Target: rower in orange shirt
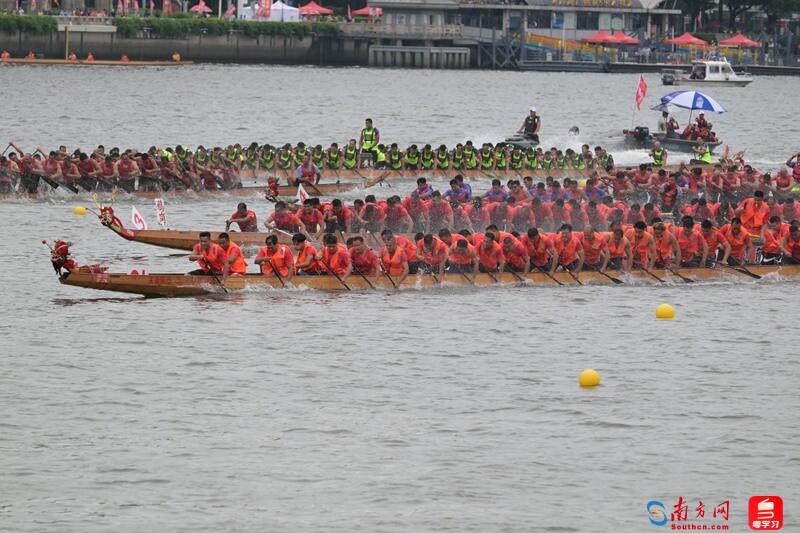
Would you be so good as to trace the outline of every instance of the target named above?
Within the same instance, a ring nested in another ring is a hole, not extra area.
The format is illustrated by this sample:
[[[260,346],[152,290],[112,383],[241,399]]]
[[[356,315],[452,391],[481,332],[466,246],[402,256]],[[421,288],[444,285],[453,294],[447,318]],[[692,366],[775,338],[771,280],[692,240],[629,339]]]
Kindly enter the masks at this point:
[[[231,224],[234,223],[238,224],[241,232],[257,232],[258,230],[256,214],[252,211],[247,209],[247,206],[243,201],[237,205],[237,210],[226,222],[225,232],[229,231]]]
[[[383,271],[394,283],[397,287],[401,286],[409,274],[409,265],[407,257],[402,248],[398,246],[397,240],[394,236],[390,235],[384,238],[385,246],[378,252],[381,262],[381,267]]]
[[[673,266],[681,266],[681,251],[677,239],[671,232],[667,231],[665,224],[662,222],[658,222],[653,225],[653,235],[656,251],[656,258],[655,267],[669,269]]]
[[[681,254],[682,261],[680,266],[685,267],[694,267],[705,266],[709,250],[706,242],[701,232],[695,228],[694,219],[690,216],[683,216],[681,227],[675,230],[674,234],[678,244]]]
[[[731,250],[730,245],[724,235],[718,229],[714,228],[713,223],[707,219],[701,223],[701,232],[706,242],[708,250],[708,258],[705,266],[713,268],[718,260],[723,263],[727,263]],[[722,255],[720,258],[720,252]]]
[[[325,209],[323,212],[326,224],[326,233],[338,232],[351,233],[352,229],[353,213],[348,207],[344,205],[340,199],[334,199],[331,203],[329,209]]]
[[[275,205],[275,211],[268,218],[264,225],[270,230],[275,229],[293,233],[300,232],[306,232],[306,227],[297,216],[287,209],[287,204],[283,201],[278,201]]]
[[[471,273],[471,280],[473,283],[479,269],[479,259],[475,249],[467,240],[463,238],[459,240],[454,240],[448,251],[448,270],[458,272],[464,275]]]
[[[745,200],[741,203],[740,207],[735,210],[735,214],[740,218],[742,225],[749,234],[757,236],[761,236],[761,231],[769,219],[770,213],[769,207],[764,201],[764,195],[763,191],[758,190],[754,192],[753,197]]]
[[[404,236],[400,235],[394,235],[392,231],[388,229],[384,229],[380,234],[382,240],[385,246],[387,244],[389,239],[394,238],[397,245],[404,251],[409,267],[411,274],[416,274],[419,266],[417,259],[417,247],[413,242]]]
[[[227,260],[227,256],[224,249],[219,245],[212,242],[210,232],[204,231],[199,234],[200,242],[194,246],[192,252],[189,256],[189,261],[196,261],[201,268],[190,272],[186,275],[217,275],[222,274]]]
[[[302,208],[297,211],[296,215],[303,224],[309,233],[318,234],[324,230],[325,226],[323,212],[315,208],[315,199],[307,198],[303,203]]]
[[[732,266],[739,266],[743,264],[751,245],[751,239],[749,234],[743,227],[740,218],[734,217],[729,224],[726,224],[719,229],[728,242],[731,248],[731,252],[728,259],[728,264]]]
[[[349,255],[352,267],[351,272],[355,272],[355,274],[366,278],[373,277],[372,284],[377,284],[381,274],[379,258],[371,248],[365,245],[364,238],[360,236],[355,236],[352,240],[353,247],[349,250]],[[347,280],[345,276],[342,280]]]
[[[424,273],[435,273],[439,276],[444,275],[447,261],[447,245],[437,238],[430,234],[426,234],[422,239],[418,240],[416,245],[417,253],[417,259]]]
[[[572,232],[572,225],[565,223],[560,226],[558,234],[554,237],[554,245],[555,249],[558,254],[558,264],[562,269],[574,272],[578,272],[582,269],[585,257],[580,238]]]
[[[782,238],[779,244],[779,246],[784,255],[781,264],[796,265],[800,264],[800,228],[795,225],[790,226],[789,233]]]
[[[762,250],[762,264],[778,264],[781,257],[780,241],[789,233],[790,224],[782,223],[780,216],[772,216],[762,230],[762,236],[764,243]]]
[[[352,270],[352,266],[346,246],[338,241],[337,237],[332,234],[326,234],[323,239],[323,247],[318,255],[321,274],[331,275],[334,273],[341,277],[349,275]]]
[[[596,232],[592,226],[587,224],[580,236],[581,245],[584,252],[584,260],[583,269],[605,272],[608,266],[610,259],[610,254],[607,242],[599,232]]]
[[[633,228],[627,236],[631,243],[633,254],[632,260],[634,266],[651,270],[655,264],[657,253],[653,237],[647,230],[647,224],[643,221],[638,221],[634,223]]]
[[[514,272],[521,272],[526,277],[530,270],[530,257],[525,246],[519,241],[510,236],[503,238],[502,251],[505,262],[505,268]]]
[[[534,227],[528,229],[526,234],[522,236],[521,243],[525,247],[530,259],[531,265],[540,271],[553,275],[558,265],[558,254],[551,239]]]
[[[279,244],[277,236],[273,235],[268,235],[265,240],[266,245],[260,249],[254,262],[261,267],[262,275],[278,275],[285,281],[291,281],[294,270],[295,259],[288,245]]]
[[[247,264],[240,248],[237,244],[231,241],[228,233],[224,232],[218,236],[218,242],[220,246],[225,252],[227,257],[222,274],[222,283],[224,284],[229,274],[233,276],[242,276],[246,274]]]
[[[611,232],[606,235],[609,257],[608,267],[617,270],[632,270],[633,254],[631,245],[629,240],[624,236],[624,232],[622,228],[617,227]]]
[[[318,270],[317,259],[318,252],[314,246],[307,241],[306,235],[298,233],[292,236],[292,242],[296,253],[296,257],[294,267],[294,274],[302,276],[307,275],[316,275]]]

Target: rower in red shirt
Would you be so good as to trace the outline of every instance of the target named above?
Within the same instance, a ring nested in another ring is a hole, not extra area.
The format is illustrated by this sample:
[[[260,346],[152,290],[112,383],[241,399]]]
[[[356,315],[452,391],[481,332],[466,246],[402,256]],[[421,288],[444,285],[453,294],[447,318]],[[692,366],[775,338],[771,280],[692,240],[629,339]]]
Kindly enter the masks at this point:
[[[468,273],[472,274],[470,279],[474,283],[475,278],[479,269],[479,259],[475,249],[466,239],[463,238],[458,240],[454,240],[448,251],[448,270],[466,275]]]
[[[694,221],[691,216],[685,216],[682,221],[681,227],[675,230],[674,234],[680,250],[682,260],[680,266],[685,267],[697,267],[706,265],[709,250],[705,239],[700,231],[696,229]]]
[[[233,223],[237,223],[241,232],[257,232],[258,230],[256,214],[252,211],[247,209],[246,203],[242,202],[237,205],[237,209],[226,222],[225,232],[229,231],[231,224]]]
[[[582,269],[585,258],[583,249],[580,238],[572,232],[572,225],[565,223],[560,226],[558,234],[554,237],[554,245],[555,249],[558,254],[558,264],[565,270],[569,270],[573,272],[578,272]]]
[[[706,242],[708,250],[708,257],[706,266],[713,267],[717,261],[724,263],[728,261],[731,249],[730,245],[727,240],[721,232],[713,226],[711,220],[706,219],[701,224],[701,232]]]
[[[385,245],[378,253],[381,261],[381,267],[384,273],[391,278],[397,287],[401,286],[409,274],[409,263],[406,255],[403,249],[399,246],[394,236],[390,235],[384,239]]]
[[[534,197],[531,202],[531,208],[538,227],[545,231],[551,231],[555,229],[552,210],[547,202],[544,202],[537,197]]]
[[[373,285],[378,283],[381,274],[379,258],[371,248],[365,245],[364,238],[360,236],[355,236],[352,240],[353,245],[349,252],[350,261],[352,266],[351,274],[362,276],[369,279],[371,276]]]
[[[514,208],[513,214],[511,218],[510,229],[524,234],[528,229],[536,226],[536,220],[529,202],[527,202]]]
[[[653,268],[657,257],[657,252],[653,236],[647,232],[647,224],[641,220],[633,224],[633,228],[626,236],[630,240],[633,253],[632,259],[634,267],[644,268],[649,270]]]
[[[679,266],[681,263],[681,251],[677,240],[673,234],[667,230],[664,222],[658,222],[653,225],[653,238],[656,250],[656,258],[655,267],[668,269],[674,266]]]
[[[411,231],[428,232],[429,230],[429,215],[428,217],[429,208],[427,202],[423,202],[420,197],[415,191],[409,196],[402,200],[402,205],[406,210],[414,223]]]
[[[453,211],[448,202],[443,199],[439,191],[434,191],[431,196],[431,200],[428,204],[428,213],[430,230],[436,232],[444,228],[453,230]]]
[[[344,205],[340,199],[334,199],[331,203],[330,208],[323,211],[323,215],[326,223],[326,232],[337,232],[352,233],[352,225],[353,213],[348,207]]]
[[[738,217],[734,217],[729,224],[726,224],[720,228],[720,232],[724,235],[731,248],[731,252],[727,263],[732,266],[739,266],[743,264],[751,245],[751,239],[749,234],[743,227],[741,221]]]
[[[571,219],[571,209],[568,203],[566,205],[563,199],[559,198],[552,202],[550,206],[554,226],[560,228],[565,224],[570,225]]]
[[[220,246],[225,252],[227,257],[222,274],[222,283],[224,284],[229,275],[234,276],[241,276],[246,275],[247,264],[240,248],[237,244],[231,241],[228,233],[224,232],[218,236],[218,242]]]
[[[608,266],[610,259],[610,254],[607,241],[603,237],[601,233],[595,231],[591,225],[586,225],[580,237],[581,246],[584,253],[584,260],[583,269],[605,272]]]
[[[261,271],[263,275],[276,275],[276,271],[284,281],[290,281],[294,272],[294,267],[295,261],[291,250],[287,245],[279,244],[277,236],[273,235],[268,235],[265,240],[266,245],[260,249],[254,262],[261,267]]]
[[[315,208],[315,199],[307,198],[303,203],[302,208],[297,211],[296,215],[303,224],[308,232],[315,234],[321,233],[325,227],[323,212]]]
[[[742,225],[751,235],[761,235],[761,231],[769,219],[770,213],[770,209],[764,201],[764,192],[759,190],[754,192],[753,197],[745,200],[741,204],[739,208],[735,210],[735,214],[741,219]]]
[[[490,219],[489,214],[480,196],[473,199],[472,204],[463,204],[462,207],[470,221],[472,227],[476,229],[486,227],[489,223]]]
[[[551,239],[534,227],[527,230],[526,234],[522,236],[521,243],[525,247],[530,259],[532,266],[543,272],[549,272],[552,277],[558,265],[558,254]]]
[[[609,256],[609,261],[607,266],[612,269],[619,270],[630,270],[632,267],[632,261],[633,255],[630,241],[624,236],[624,232],[622,228],[616,228],[605,236],[608,248]]]
[[[479,268],[481,272],[494,273],[503,270],[505,263],[505,259],[503,255],[502,247],[495,241],[495,234],[488,232],[483,235],[482,243],[476,245],[476,250],[479,260]]]
[[[516,272],[520,272],[526,277],[530,270],[530,257],[525,246],[519,241],[509,236],[503,239],[502,250],[503,256],[506,264],[505,268]]]
[[[317,256],[318,253],[315,247],[307,241],[306,235],[299,233],[292,236],[292,242],[296,255],[294,266],[294,274],[302,276],[305,275],[316,275],[318,271]]]
[[[320,273],[324,275],[332,275],[335,273],[341,277],[349,275],[352,270],[352,266],[347,248],[344,244],[340,243],[335,235],[331,234],[326,234],[323,238],[323,247],[318,256]]]
[[[798,226],[792,225],[789,230],[789,234],[784,236],[780,241],[779,246],[784,255],[782,260],[782,264],[796,265],[800,264],[800,229]]]
[[[387,228],[397,233],[406,233],[413,231],[414,223],[407,210],[401,204],[399,196],[392,196],[387,199],[385,213],[385,224]]]
[[[135,190],[135,184],[136,176],[139,172],[138,166],[130,157],[129,152],[123,152],[116,164],[116,170],[118,174],[118,185],[125,191],[130,193]]]
[[[189,261],[195,261],[200,265],[200,269],[189,272],[188,275],[219,275],[223,273],[227,259],[226,251],[219,245],[212,242],[210,232],[204,231],[199,234],[199,243],[194,246],[192,252],[189,256]]]
[[[264,225],[270,230],[274,229],[294,233],[300,232],[305,233],[307,228],[297,216],[287,209],[287,204],[283,201],[278,201],[275,205],[275,211],[268,218]]]
[[[762,236],[764,243],[762,250],[762,264],[778,264],[781,257],[780,241],[789,234],[790,224],[783,223],[780,217],[776,216],[772,216],[762,230]]]
[[[444,275],[447,261],[448,250],[446,244],[436,237],[430,234],[426,234],[422,239],[418,240],[416,245],[417,253],[417,259],[424,273],[435,273],[440,276]]]

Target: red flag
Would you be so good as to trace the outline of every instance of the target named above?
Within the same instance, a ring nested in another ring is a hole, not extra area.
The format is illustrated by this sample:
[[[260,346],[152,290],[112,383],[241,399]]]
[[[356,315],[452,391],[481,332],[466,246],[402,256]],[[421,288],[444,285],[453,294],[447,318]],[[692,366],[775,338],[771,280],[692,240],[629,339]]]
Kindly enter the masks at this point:
[[[637,109],[640,109],[641,102],[643,101],[647,92],[647,85],[642,75],[640,73],[640,77],[635,97]]]
[[[224,15],[227,17],[229,17],[233,15],[236,9],[236,5],[235,4],[231,4],[231,5]]]

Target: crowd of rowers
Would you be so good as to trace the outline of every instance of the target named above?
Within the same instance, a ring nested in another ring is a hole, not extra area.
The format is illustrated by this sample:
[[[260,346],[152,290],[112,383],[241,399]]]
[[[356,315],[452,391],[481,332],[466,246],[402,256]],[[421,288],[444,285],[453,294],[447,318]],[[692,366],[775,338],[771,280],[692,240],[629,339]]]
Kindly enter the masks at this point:
[[[78,149],[70,153],[64,145],[46,154],[40,147],[31,152],[24,151],[11,142],[8,146],[15,149],[7,156],[0,156],[0,192],[9,193],[17,188],[23,192],[36,192],[41,178],[70,187],[80,187],[86,190],[109,190],[119,188],[128,192],[138,190],[183,190],[234,189],[242,186],[240,172],[244,169],[285,176],[290,186],[302,183],[318,184],[323,170],[357,170],[370,167],[389,170],[447,171],[476,170],[488,172],[499,170],[515,170],[521,172],[535,170],[554,171],[570,169],[585,171],[596,169],[609,173],[614,167],[614,158],[599,146],[592,150],[584,144],[581,151],[531,148],[523,152],[520,148],[502,143],[484,143],[479,150],[469,141],[450,150],[444,144],[434,150],[427,144],[420,150],[415,144],[401,151],[396,144],[386,146],[379,144],[369,149],[359,148],[354,138],[341,150],[336,142],[326,149],[319,145],[310,147],[301,142],[294,147],[289,144],[278,147],[253,143],[245,149],[238,144],[206,150],[202,145],[193,152],[181,146],[159,149],[152,147],[145,152],[115,148],[108,151],[101,145],[88,154]]]
[[[756,238],[762,244],[761,261],[766,264],[800,264],[800,207],[790,198],[782,204],[769,204],[760,190],[737,205],[712,203],[700,198],[682,207],[678,224],[663,220],[659,208],[650,204],[643,208],[606,197],[599,203],[589,200],[573,211],[563,209],[565,205],[533,198],[522,205],[524,215],[519,216],[510,196],[479,198],[453,206],[441,193],[426,188],[421,194],[419,188],[403,200],[396,196],[378,202],[372,195],[347,207],[337,198],[327,204],[310,197],[294,213],[290,205],[279,201],[264,225],[274,232],[291,235],[292,246],[280,243],[276,233],[270,234],[254,260],[262,274],[279,276],[282,281],[305,275],[363,276],[368,279],[387,276],[398,286],[408,276],[420,272],[440,276],[451,272],[474,278],[478,272],[493,274],[509,271],[523,275],[537,271],[552,277],[559,269],[573,273],[583,270],[646,270],[688,267],[745,266],[755,258]],[[231,239],[230,226],[237,223],[241,231],[252,232],[258,229],[257,215],[242,202],[226,222],[226,230],[215,244],[209,232],[203,232],[189,259],[201,265],[192,275],[245,275],[248,266],[240,249]]]

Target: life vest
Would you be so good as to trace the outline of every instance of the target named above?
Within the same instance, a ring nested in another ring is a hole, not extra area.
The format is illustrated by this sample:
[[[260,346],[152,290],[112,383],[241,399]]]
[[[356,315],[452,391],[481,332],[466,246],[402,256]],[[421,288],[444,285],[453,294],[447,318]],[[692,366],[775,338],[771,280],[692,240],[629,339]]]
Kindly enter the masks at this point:
[[[240,248],[238,245],[231,241],[228,245],[228,248],[226,252],[228,258],[235,257],[234,262],[229,266],[229,270],[231,273],[242,274],[246,274],[246,270],[248,265],[244,258]]]
[[[295,150],[294,160],[294,164],[297,166],[301,165],[302,163],[303,158],[307,155],[309,155],[309,152],[308,147],[304,147],[301,152],[299,148]]]
[[[483,151],[481,153],[481,168],[485,170],[487,169],[491,169],[494,163],[494,159],[493,155],[491,151],[487,152]]]
[[[311,256],[316,258],[317,252],[313,245],[307,242],[306,242],[301,250],[297,251],[297,256],[295,264],[295,275],[301,270],[296,265],[303,263]],[[318,263],[315,258],[307,267],[301,269],[307,272],[315,272],[319,267]]]
[[[464,157],[464,164],[466,169],[471,170],[476,169],[478,165],[477,154],[472,150],[469,151],[465,150],[463,151]],[[454,163],[455,161],[455,155],[454,157]]]
[[[550,261],[551,257],[548,251],[553,245],[549,238],[540,233],[536,242],[535,242],[527,235],[523,235],[521,242],[525,247],[531,259],[534,264],[541,267],[546,265]]]
[[[664,162],[664,150],[663,148],[657,151],[654,148],[653,153],[653,162],[654,166],[663,166]]]
[[[749,235],[744,226],[741,227],[738,235],[733,235],[732,231],[732,227],[729,223],[722,227],[722,231],[723,234],[727,240],[731,247],[730,257],[741,260],[743,258],[746,247],[749,241]]]
[[[581,234],[581,243],[584,250],[586,264],[597,264],[600,260],[601,254],[601,250],[608,245],[599,232],[594,232],[592,240],[590,240],[583,234]]]
[[[689,261],[698,253],[704,238],[698,230],[693,229],[688,236],[685,228],[681,228],[677,231],[676,236],[683,261]]]
[[[325,152],[320,150],[318,153],[315,149],[315,151],[313,151],[311,155],[311,159],[312,163],[318,167],[322,167],[325,156]]]
[[[463,151],[460,154],[456,151],[454,151],[452,157],[452,163],[455,169],[461,169],[465,162],[465,155]]]
[[[768,215],[770,210],[768,205],[764,202],[761,203],[761,208],[756,208],[755,201],[752,197],[744,201],[743,205],[744,209],[741,218],[742,226],[753,234],[760,234],[761,229],[767,221]]]
[[[792,167],[792,175],[793,179],[797,182],[800,182],[800,162],[796,161],[795,161],[793,166]]]
[[[440,150],[436,152],[436,160],[439,167],[444,169],[450,167],[449,158],[449,154],[446,150],[443,152]]]
[[[495,161],[496,159],[496,164],[497,168],[501,168],[501,169],[505,168],[507,160],[506,159],[506,154],[505,150],[501,149],[499,150],[495,150],[494,155]]]
[[[466,247],[462,249],[457,246],[454,247],[449,256],[450,261],[460,266],[465,265],[471,265],[473,262],[472,254],[475,250],[474,246],[468,243]],[[453,239],[453,243],[456,243],[458,240],[454,234]]]
[[[275,152],[273,149],[265,150],[267,149],[261,151],[260,157],[262,166],[266,169],[273,169],[275,162]]]
[[[499,265],[499,261],[504,258],[501,246],[497,242],[493,242],[491,248],[486,249],[481,242],[476,249],[477,254],[482,265],[489,270],[496,270]]]
[[[509,159],[509,165],[511,169],[518,170],[522,169],[525,161],[522,153],[515,154],[512,152]]]
[[[354,249],[351,249],[350,254],[350,260],[353,266],[354,270],[365,276],[370,276],[376,274],[376,257],[374,252],[369,248],[365,248],[365,252],[361,254],[357,254]]]
[[[671,235],[669,231],[665,231],[664,236],[660,239],[656,238],[655,235],[653,236],[655,244],[657,258],[662,261],[666,261],[669,260],[673,252],[673,248],[672,244],[670,240],[670,235]]]
[[[405,155],[405,161],[407,165],[414,166],[418,165],[420,157],[420,153],[416,150],[413,154],[411,151],[407,151]]]
[[[397,170],[401,169],[402,165],[401,156],[400,152],[393,153],[392,151],[387,154],[387,160],[390,167]]]
[[[266,275],[274,273],[273,266],[282,277],[288,276],[289,269],[294,263],[294,257],[288,246],[283,244],[277,244],[277,250],[273,253],[270,252],[267,246],[262,247],[258,253],[257,258],[263,257],[269,259],[271,266],[269,262],[262,264],[262,273]]]
[[[581,155],[577,155],[571,158],[571,164],[573,169],[582,170],[586,168],[584,161]]]
[[[540,122],[540,116],[535,116],[529,115],[525,117],[524,128],[524,132],[529,135],[535,134],[537,128]]]
[[[707,146],[703,145],[698,153],[699,157],[698,159],[702,162],[708,164],[712,163],[712,159],[710,150]]]
[[[567,160],[565,156],[561,156],[556,158],[555,161],[556,164],[559,169],[563,169],[567,167]]]
[[[326,162],[326,166],[330,168],[339,169],[340,150],[333,150],[329,149],[327,152]]]
[[[545,170],[551,170],[555,169],[555,161],[551,158],[553,157],[543,157],[540,163],[541,168]]]
[[[292,168],[293,162],[292,158],[291,153],[283,151],[278,155],[278,165],[280,169],[287,170]]]
[[[351,149],[349,146],[345,148],[344,155],[343,159],[344,159],[343,163],[345,168],[350,169],[355,169],[357,162],[357,150],[354,148]]]
[[[425,263],[431,266],[438,266],[442,257],[446,257],[447,253],[447,247],[438,237],[434,237],[432,247],[430,249],[425,246],[423,238],[417,242],[417,248]]]
[[[421,165],[423,169],[429,169],[433,168],[434,164],[434,155],[432,151],[427,153],[423,151],[421,154]]]
[[[331,254],[327,246],[322,248],[320,265],[324,272],[330,274],[328,267],[335,273],[340,276],[346,274],[349,264],[349,255],[346,247],[343,243],[338,243],[337,250],[334,254]],[[328,266],[324,266],[326,262]]]
[[[119,160],[118,171],[120,175],[120,179],[126,180],[130,180],[134,178],[131,174],[133,170],[133,162],[129,160],[127,162],[124,160]]]
[[[641,239],[637,240],[636,234],[634,230],[631,230],[631,234],[629,236],[631,243],[633,254],[633,259],[645,266],[649,263],[649,255],[651,251],[649,244],[652,237],[649,233],[644,232]]]
[[[491,189],[486,192],[486,196],[490,201],[495,202],[500,202],[508,197],[508,194],[504,186],[501,186],[499,191],[495,191],[494,188]]]
[[[202,270],[207,271],[211,268],[217,272],[222,272],[227,259],[227,255],[224,249],[220,245],[211,242],[208,250],[202,248],[198,242],[193,248],[193,253],[202,255],[205,260],[198,260],[197,262],[200,266]]]
[[[245,216],[251,219],[249,222],[244,222],[238,223],[241,232],[257,232],[258,230],[257,219],[256,215],[252,210],[248,210]],[[239,214],[238,211],[232,214],[230,218],[239,218]]]
[[[630,241],[627,238],[623,236],[621,240],[617,243],[612,236],[608,242],[608,247],[611,260],[621,258],[626,256],[625,250]]]
[[[787,239],[786,248],[791,254],[792,258],[796,260],[800,260],[800,239],[796,240],[792,238],[791,234],[789,234]]]
[[[195,160],[199,165],[203,166],[206,164],[208,160],[208,156],[207,152],[202,152],[198,151],[195,156]]]
[[[539,160],[535,153],[531,154],[525,154],[524,160],[525,166],[528,169],[535,170],[539,165]]]
[[[610,154],[606,154],[606,156],[600,156],[596,158],[599,165],[602,169],[606,169],[608,166],[612,166],[613,164],[613,159],[611,155]]]
[[[374,127],[370,130],[363,128],[361,133],[363,138],[363,142],[362,146],[364,151],[370,151],[377,143],[376,137],[377,132]]]
[[[582,248],[579,240],[577,236],[573,234],[569,243],[564,243],[563,235],[559,234],[555,239],[554,245],[556,250],[558,253],[559,260],[563,266],[570,266],[577,258],[577,251]]]
[[[776,233],[771,227],[767,227],[764,232],[764,245],[762,251],[764,253],[768,253],[777,254],[781,253],[779,245],[780,242],[783,237],[789,234],[789,224],[782,223],[780,228]]]
[[[398,245],[394,252],[395,253],[389,253],[385,247],[381,249],[381,262],[384,269],[386,271],[391,275],[396,276],[402,275],[404,270],[403,265],[407,263],[408,260],[403,249]]]
[[[461,187],[458,193],[457,193],[451,188],[448,195],[450,199],[458,201],[462,203],[468,201],[469,196],[469,192],[465,187]]]

